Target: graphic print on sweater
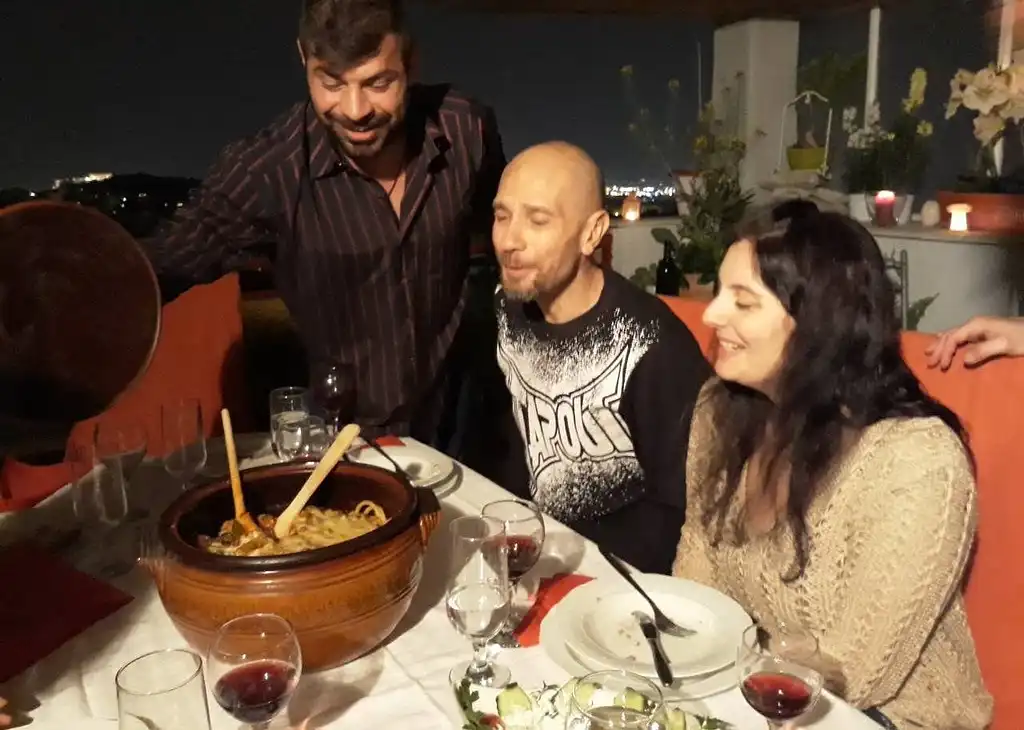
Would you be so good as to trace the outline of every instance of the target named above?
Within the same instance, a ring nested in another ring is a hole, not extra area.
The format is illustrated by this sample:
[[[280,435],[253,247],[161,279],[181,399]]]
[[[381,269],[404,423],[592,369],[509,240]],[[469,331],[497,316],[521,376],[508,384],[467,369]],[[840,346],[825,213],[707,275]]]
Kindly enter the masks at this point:
[[[526,461],[531,475],[531,490],[534,500],[551,516],[566,522],[597,517],[614,511],[643,495],[643,477],[629,429],[620,412],[630,374],[655,338],[652,332],[618,309],[613,309],[568,337],[545,337],[545,330],[536,331],[526,322],[511,321],[504,307],[499,310],[498,359],[513,401],[513,413],[524,444]]]

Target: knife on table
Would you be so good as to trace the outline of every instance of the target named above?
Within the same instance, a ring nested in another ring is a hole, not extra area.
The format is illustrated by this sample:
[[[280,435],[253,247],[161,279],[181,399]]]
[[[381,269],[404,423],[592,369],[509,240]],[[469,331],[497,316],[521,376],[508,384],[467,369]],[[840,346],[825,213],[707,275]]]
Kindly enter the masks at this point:
[[[673,686],[674,678],[667,659],[660,644],[658,631],[652,619],[640,611],[633,611],[632,615],[638,623],[645,638],[651,650],[657,675],[662,684],[667,687]]]

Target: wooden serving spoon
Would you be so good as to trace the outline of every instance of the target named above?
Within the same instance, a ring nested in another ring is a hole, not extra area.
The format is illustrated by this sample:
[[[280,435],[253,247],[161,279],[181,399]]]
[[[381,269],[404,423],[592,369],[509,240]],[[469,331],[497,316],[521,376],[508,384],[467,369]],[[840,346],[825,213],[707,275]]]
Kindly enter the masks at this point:
[[[275,521],[274,532],[277,538],[282,538],[289,534],[292,524],[300,511],[304,508],[316,490],[330,473],[360,433],[360,427],[355,424],[349,424],[339,431],[333,443],[324,454],[292,501]]]
[[[245,507],[244,498],[242,491],[235,444],[230,416],[228,409],[222,409],[221,414],[229,472],[230,482],[234,504],[235,521],[243,530],[246,534],[258,531],[259,528]]]

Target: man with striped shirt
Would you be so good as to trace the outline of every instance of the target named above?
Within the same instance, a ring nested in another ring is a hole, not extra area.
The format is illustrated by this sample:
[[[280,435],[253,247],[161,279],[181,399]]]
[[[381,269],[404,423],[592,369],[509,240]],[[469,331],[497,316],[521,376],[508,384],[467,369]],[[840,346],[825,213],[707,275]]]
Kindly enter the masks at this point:
[[[368,435],[408,434],[444,449],[451,436],[459,382],[459,332],[466,306],[472,241],[490,235],[492,202],[505,161],[493,112],[444,85],[428,86],[411,82],[412,43],[404,27],[399,0],[304,0],[297,42],[311,96],[254,136],[227,146],[193,199],[154,241],[153,259],[163,286],[172,295],[193,284],[214,280],[249,255],[265,255],[273,260],[277,289],[296,323],[312,366],[338,362],[354,378],[355,414],[341,414],[358,421]]]

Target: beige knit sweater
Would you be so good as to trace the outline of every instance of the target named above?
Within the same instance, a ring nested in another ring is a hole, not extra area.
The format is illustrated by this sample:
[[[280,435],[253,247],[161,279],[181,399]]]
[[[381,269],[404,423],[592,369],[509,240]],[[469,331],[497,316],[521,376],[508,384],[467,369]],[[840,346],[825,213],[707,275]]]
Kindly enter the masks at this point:
[[[756,620],[769,628],[778,623],[800,626],[818,637],[823,655],[839,666],[845,685],[844,698],[858,708],[879,707],[901,730],[983,730],[991,720],[992,700],[982,681],[960,589],[976,526],[976,491],[968,460],[955,434],[937,418],[886,420],[868,428],[828,481],[808,515],[810,554],[804,577],[787,585],[780,577],[793,563],[792,535],[788,528],[738,547],[724,539],[714,549],[701,522],[701,482],[710,439],[714,438],[707,409],[698,408],[689,442],[687,518],[673,573],[714,587],[738,601]]]

